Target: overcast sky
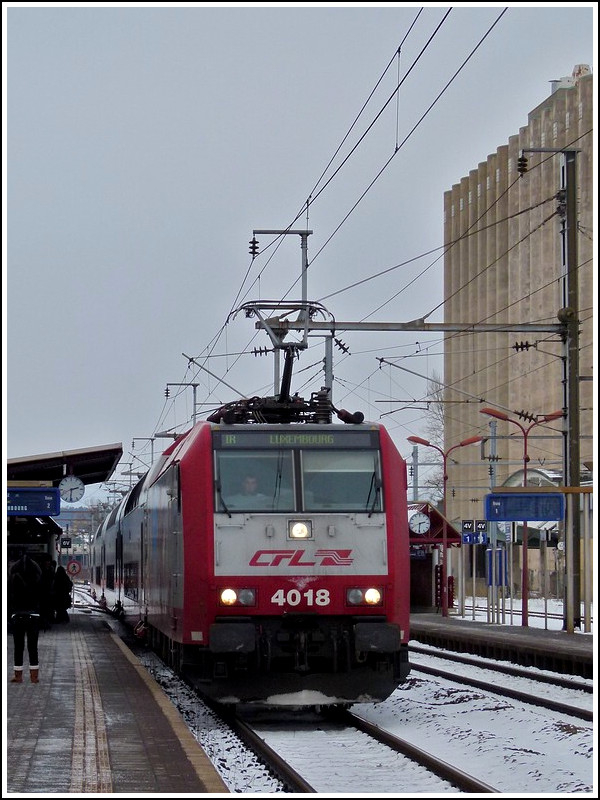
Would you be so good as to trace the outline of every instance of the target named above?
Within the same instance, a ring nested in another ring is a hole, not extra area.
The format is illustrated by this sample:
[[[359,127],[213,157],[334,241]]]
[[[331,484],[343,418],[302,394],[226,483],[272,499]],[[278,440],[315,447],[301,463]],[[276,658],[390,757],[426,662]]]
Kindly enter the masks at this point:
[[[193,387],[172,387],[166,401],[166,383],[196,383],[199,415],[240,395],[273,394],[273,357],[246,354],[254,348],[271,347],[266,333],[255,331],[255,317],[230,313],[251,300],[301,299],[301,237],[259,236],[261,255],[252,262],[248,244],[254,229],[308,229],[307,296],[338,321],[406,322],[429,314],[428,322],[442,322],[443,194],[528,123],[528,114],[551,93],[551,81],[570,75],[576,63],[595,67],[596,4],[402,4],[90,3],[4,3],[3,8],[3,224],[5,456],[9,458],[123,442],[125,460],[142,470],[155,431],[186,429],[192,414]],[[347,353],[335,347],[333,403],[387,424],[404,455],[411,453],[406,435],[423,434],[424,412],[418,403],[394,402],[424,397],[429,375],[442,372],[440,335],[339,331]],[[307,398],[322,386],[323,337],[315,336],[295,364],[292,390]],[[377,358],[405,356],[410,373],[381,366]]]

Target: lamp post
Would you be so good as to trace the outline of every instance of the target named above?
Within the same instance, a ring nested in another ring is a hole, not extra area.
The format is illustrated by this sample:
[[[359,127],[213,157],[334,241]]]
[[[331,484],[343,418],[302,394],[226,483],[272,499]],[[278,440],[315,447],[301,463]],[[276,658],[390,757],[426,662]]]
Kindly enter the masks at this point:
[[[546,415],[542,415],[540,419],[536,420],[526,427],[503,412],[488,407],[480,409],[480,413],[514,424],[521,430],[523,437],[523,486],[527,487],[527,466],[530,459],[528,452],[528,435],[533,428],[541,424],[553,421],[564,416],[563,410]],[[523,521],[522,544],[522,626],[528,627],[528,609],[529,587],[528,564],[528,530],[527,521]]]
[[[448,616],[447,572],[447,522],[446,517],[447,509],[446,486],[448,477],[447,472],[447,460],[450,453],[456,449],[465,446],[477,443],[482,441],[483,437],[477,436],[470,437],[449,448],[445,451],[441,448],[425,439],[417,436],[408,436],[408,441],[435,449],[441,454],[443,461],[443,497],[442,501],[443,515],[442,544],[441,573],[441,594],[442,616]]]

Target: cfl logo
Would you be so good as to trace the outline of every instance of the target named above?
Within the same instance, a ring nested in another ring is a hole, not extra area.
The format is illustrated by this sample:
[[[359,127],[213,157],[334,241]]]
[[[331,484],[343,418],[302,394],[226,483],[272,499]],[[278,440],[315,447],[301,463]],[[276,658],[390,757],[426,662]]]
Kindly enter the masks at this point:
[[[257,550],[249,562],[249,566],[258,567],[277,567],[283,565],[297,567],[312,567],[316,566],[327,567],[351,566],[354,560],[351,556],[352,550],[322,549],[317,550],[313,556],[314,560],[309,560],[305,550],[283,549],[279,550]]]

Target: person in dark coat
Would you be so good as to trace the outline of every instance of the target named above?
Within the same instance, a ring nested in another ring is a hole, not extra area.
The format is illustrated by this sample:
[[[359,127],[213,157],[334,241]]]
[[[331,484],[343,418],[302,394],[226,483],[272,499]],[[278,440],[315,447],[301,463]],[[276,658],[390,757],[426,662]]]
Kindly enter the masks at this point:
[[[41,570],[39,565],[25,552],[21,557],[10,569],[8,584],[8,597],[10,620],[14,644],[14,675],[10,682],[23,683],[23,667],[25,643],[27,643],[30,671],[30,678],[32,683],[39,683],[38,641],[40,626],[40,604]]]
[[[69,622],[69,617],[67,611],[71,606],[71,593],[73,586],[72,582],[64,567],[61,565],[56,568],[53,586],[53,600],[55,612],[55,620],[57,623],[64,622]]]

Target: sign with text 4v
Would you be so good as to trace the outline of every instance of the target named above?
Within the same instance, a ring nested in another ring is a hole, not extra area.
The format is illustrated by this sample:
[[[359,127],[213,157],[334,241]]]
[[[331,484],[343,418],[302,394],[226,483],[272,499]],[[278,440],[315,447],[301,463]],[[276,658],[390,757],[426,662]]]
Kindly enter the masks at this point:
[[[565,515],[565,502],[563,493],[497,493],[485,495],[485,511],[487,520],[494,521],[554,521],[563,520]]]
[[[487,544],[487,520],[475,520],[462,520],[462,544]]]

